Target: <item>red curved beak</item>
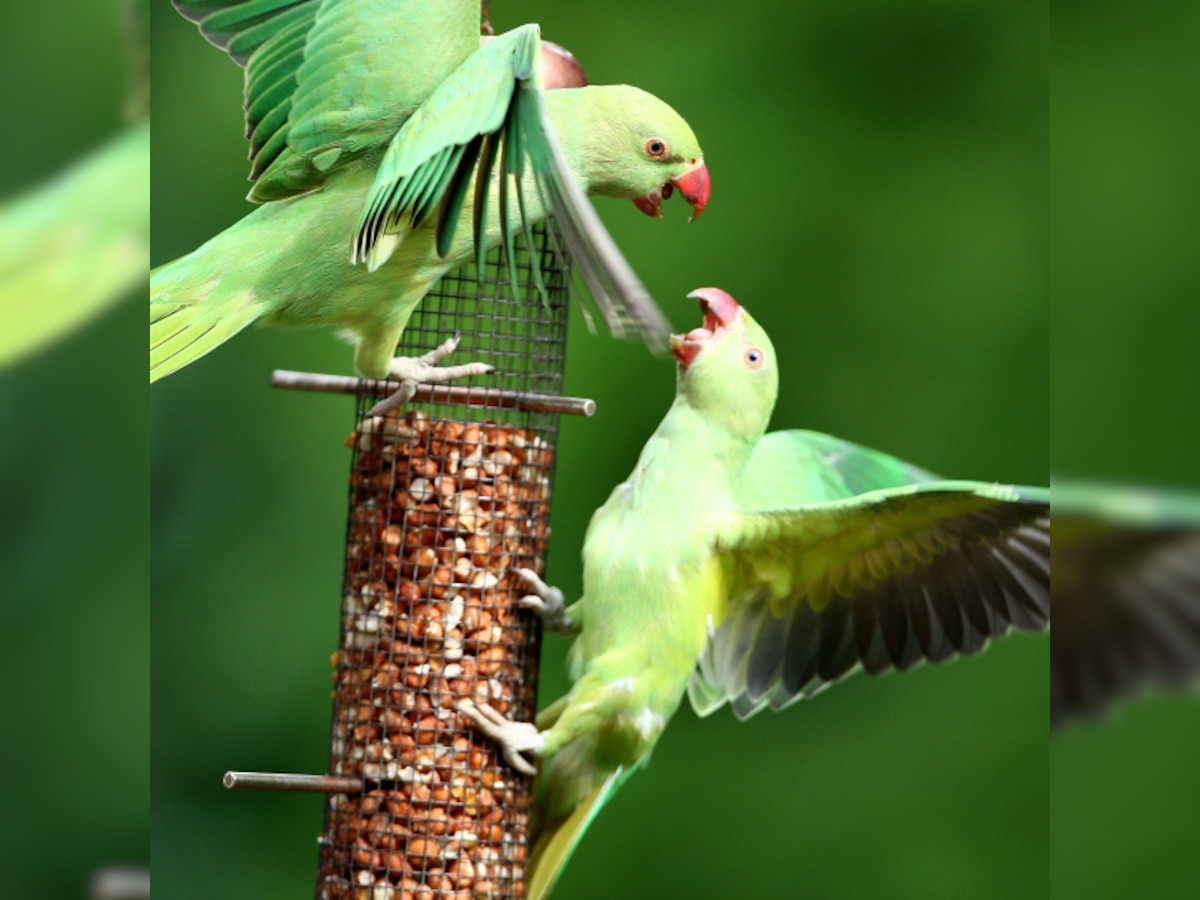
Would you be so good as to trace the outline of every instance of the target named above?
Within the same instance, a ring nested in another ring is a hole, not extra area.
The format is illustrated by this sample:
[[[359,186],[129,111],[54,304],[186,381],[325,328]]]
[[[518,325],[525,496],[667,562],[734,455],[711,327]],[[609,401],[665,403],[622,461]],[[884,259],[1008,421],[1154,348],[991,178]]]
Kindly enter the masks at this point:
[[[740,311],[740,306],[734,298],[724,290],[714,287],[695,289],[687,295],[688,298],[699,300],[701,310],[705,317],[705,323],[712,331],[713,317],[719,323],[721,327],[728,328],[736,322]]]
[[[740,306],[733,297],[720,288],[700,288],[688,294],[689,298],[698,299],[704,320],[702,326],[682,335],[671,335],[669,343],[672,352],[683,370],[687,369],[703,349],[714,341],[722,338],[737,321],[740,313]]]
[[[707,205],[710,194],[710,177],[702,157],[694,167],[671,181],[684,199],[691,205],[693,213],[688,221],[692,221],[699,217]]]
[[[708,202],[710,194],[710,177],[702,157],[688,170],[678,177],[670,179],[666,184],[645,197],[633,199],[634,204],[644,213],[654,218],[662,218],[661,201],[670,197],[672,192],[677,189],[685,200],[691,205],[693,213],[688,222],[694,220],[702,213]]]

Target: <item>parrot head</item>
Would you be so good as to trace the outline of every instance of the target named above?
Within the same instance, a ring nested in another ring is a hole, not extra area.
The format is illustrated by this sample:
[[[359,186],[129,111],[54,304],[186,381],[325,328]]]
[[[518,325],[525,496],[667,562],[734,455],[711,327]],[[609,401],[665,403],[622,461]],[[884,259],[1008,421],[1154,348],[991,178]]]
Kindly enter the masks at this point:
[[[677,190],[693,209],[691,221],[702,213],[709,199],[710,179],[698,141],[687,122],[667,104],[648,92],[626,85],[583,87],[580,95],[586,95],[590,106],[592,127],[584,150],[589,190],[605,196],[631,199],[645,213],[656,218],[661,217],[661,202]]]
[[[701,288],[687,295],[699,301],[704,324],[684,334],[670,336],[670,346],[678,364],[678,393],[709,420],[721,424],[732,433],[755,440],[765,432],[777,396],[778,371],[774,349],[766,333],[729,294],[719,288]]]

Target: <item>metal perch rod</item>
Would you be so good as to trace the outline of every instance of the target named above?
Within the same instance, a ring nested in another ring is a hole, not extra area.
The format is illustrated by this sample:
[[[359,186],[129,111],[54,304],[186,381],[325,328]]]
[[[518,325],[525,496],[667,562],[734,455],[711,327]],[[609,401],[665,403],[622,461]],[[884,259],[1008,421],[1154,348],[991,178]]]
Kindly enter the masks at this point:
[[[493,388],[477,388],[438,384],[432,385],[422,384],[417,386],[414,402],[480,406],[556,414],[591,416],[595,413],[595,403],[592,399],[565,397],[549,394],[520,392]],[[372,396],[386,396],[396,391],[396,382],[284,370],[275,370],[272,375],[272,387],[317,392]]]
[[[326,793],[361,793],[364,784],[362,779],[349,776],[315,775],[304,774],[227,771],[223,778],[223,785],[229,789],[251,789],[296,791]]]

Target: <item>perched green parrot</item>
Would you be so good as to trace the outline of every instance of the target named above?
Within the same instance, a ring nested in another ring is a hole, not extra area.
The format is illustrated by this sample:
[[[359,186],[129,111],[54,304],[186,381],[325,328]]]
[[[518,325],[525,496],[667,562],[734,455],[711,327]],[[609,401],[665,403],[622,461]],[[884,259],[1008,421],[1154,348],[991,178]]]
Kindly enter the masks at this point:
[[[124,129],[52,179],[0,204],[0,368],[20,360],[86,324],[145,279],[149,265],[150,165],[149,81],[147,63],[149,0],[125,0],[130,80],[125,112],[128,121]]]
[[[521,602],[541,613],[549,628],[578,636],[571,653],[572,689],[531,723],[511,723],[489,707],[465,703],[459,708],[481,731],[499,742],[512,766],[535,773],[527,897],[544,899],[586,827],[612,793],[647,757],[686,692],[698,714],[707,715],[729,701],[739,719],[807,697],[859,668],[873,674],[976,652],[1011,629],[1044,631],[1049,621],[1049,489],[941,480],[898,459],[826,435],[799,430],[764,434],[777,395],[778,369],[774,349],[762,328],[727,293],[711,288],[696,291],[704,316],[703,326],[670,340],[679,368],[676,399],[629,475],[591,519],[583,550],[583,598],[564,610],[562,595],[527,570],[519,570],[536,592]]]
[[[339,326],[356,344],[355,367],[364,378],[400,378],[408,395],[417,382],[482,373],[485,366],[432,367],[455,343],[422,360],[392,359],[398,340],[416,305],[444,273],[499,243],[506,247],[512,278],[514,236],[551,211],[593,299],[615,333],[630,329],[654,344],[666,339],[667,323],[601,224],[585,193],[633,199],[644,212],[657,216],[661,199],[677,189],[699,215],[709,199],[709,177],[699,144],[687,123],[668,105],[640,89],[623,85],[543,90],[539,27],[528,24],[481,44],[479,0],[174,0],[177,8],[246,69],[245,103],[254,185],[248,198],[263,205],[193,252],[154,271],[151,276],[150,381],[190,364],[250,324]]]

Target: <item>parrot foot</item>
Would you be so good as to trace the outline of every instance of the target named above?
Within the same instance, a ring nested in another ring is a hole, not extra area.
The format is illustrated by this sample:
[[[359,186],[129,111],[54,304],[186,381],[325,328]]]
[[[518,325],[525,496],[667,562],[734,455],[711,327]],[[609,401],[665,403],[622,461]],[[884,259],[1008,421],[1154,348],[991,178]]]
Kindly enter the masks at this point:
[[[553,632],[568,636],[576,634],[578,630],[570,615],[566,612],[564,596],[560,589],[546,585],[535,572],[527,568],[515,568],[511,570],[530,587],[533,592],[516,600],[517,605],[534,611],[542,621],[544,628]]]
[[[457,705],[458,712],[471,721],[480,732],[499,744],[505,759],[514,770],[529,776],[537,775],[537,767],[522,754],[536,755],[545,741],[532,722],[513,722],[489,706],[475,704],[469,700],[464,700]]]
[[[481,12],[481,29],[482,33],[493,36],[495,35],[495,30],[490,21],[489,8],[489,4],[488,0],[483,0]]]
[[[397,357],[391,361],[390,376],[401,380],[401,387],[368,411],[367,416],[380,416],[409,402],[415,394],[418,383],[443,383],[492,372],[495,368],[488,364],[476,362],[453,366],[440,367],[436,364],[455,351],[461,339],[461,333],[455,335],[433,350],[417,358]]]

